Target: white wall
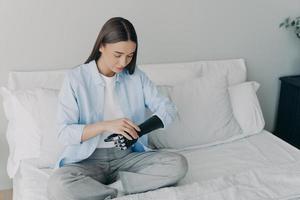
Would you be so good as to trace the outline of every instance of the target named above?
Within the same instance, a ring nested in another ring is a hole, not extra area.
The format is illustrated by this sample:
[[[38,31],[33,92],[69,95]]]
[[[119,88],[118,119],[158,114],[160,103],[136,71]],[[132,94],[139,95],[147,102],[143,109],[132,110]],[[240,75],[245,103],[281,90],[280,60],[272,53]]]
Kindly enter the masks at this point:
[[[191,0],[187,1],[173,0],[154,0],[150,1],[142,0],[112,0],[108,1],[100,0],[88,0],[84,1],[76,0],[28,0],[24,1],[10,0],[0,0],[0,86],[6,84],[8,70],[36,70],[66,68],[82,63],[89,55],[99,30],[106,20],[114,16],[122,16],[129,19],[135,25],[139,38],[139,63],[179,62],[206,59],[245,58],[248,66],[249,79],[259,81],[261,85],[259,96],[266,121],[266,127],[269,131],[273,129],[278,98],[279,84],[278,77],[283,75],[300,74],[300,42],[292,33],[278,28],[278,24],[287,16],[299,16],[300,0],[294,0],[264,0],[251,0],[246,1],[234,0],[221,1],[217,0]],[[5,131],[7,123],[1,106],[0,111],[0,189],[9,188],[11,183],[6,174],[6,164],[8,149],[5,138]]]

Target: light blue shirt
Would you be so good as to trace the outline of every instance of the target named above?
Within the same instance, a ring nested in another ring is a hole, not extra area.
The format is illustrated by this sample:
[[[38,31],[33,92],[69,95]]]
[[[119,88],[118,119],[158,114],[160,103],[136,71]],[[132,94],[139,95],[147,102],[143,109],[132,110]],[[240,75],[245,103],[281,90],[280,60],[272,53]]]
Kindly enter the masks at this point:
[[[103,114],[105,87],[105,82],[100,75],[95,61],[91,61],[90,63],[81,65],[72,69],[67,73],[61,90],[59,95],[58,112],[58,121],[59,141],[65,145],[66,147],[56,164],[55,168],[61,167],[65,164],[78,162],[89,157],[97,147],[99,139],[99,135],[81,143],[81,137],[85,126],[103,120]],[[147,108],[151,111],[153,115],[157,115],[162,121],[165,129],[173,122],[177,115],[177,110],[175,105],[167,97],[160,95],[155,85],[147,76],[143,71],[136,67],[134,74],[130,75],[126,70],[116,74],[115,85],[115,93],[120,103],[121,108],[124,115],[138,125],[147,119]],[[148,138],[145,134],[143,137],[139,138],[136,144],[132,147],[134,151],[145,151],[145,147],[148,143]]]

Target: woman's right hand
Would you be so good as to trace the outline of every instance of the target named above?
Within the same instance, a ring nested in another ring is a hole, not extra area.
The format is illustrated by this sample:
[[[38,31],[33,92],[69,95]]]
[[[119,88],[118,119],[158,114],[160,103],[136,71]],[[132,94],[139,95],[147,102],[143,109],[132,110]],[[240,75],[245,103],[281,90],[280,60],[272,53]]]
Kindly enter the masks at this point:
[[[139,137],[137,131],[141,131],[140,128],[129,119],[127,118],[120,118],[122,119],[111,120],[103,121],[103,122],[105,126],[105,130],[108,132],[110,132],[123,135],[125,137],[129,140],[132,140],[132,138],[136,139]]]

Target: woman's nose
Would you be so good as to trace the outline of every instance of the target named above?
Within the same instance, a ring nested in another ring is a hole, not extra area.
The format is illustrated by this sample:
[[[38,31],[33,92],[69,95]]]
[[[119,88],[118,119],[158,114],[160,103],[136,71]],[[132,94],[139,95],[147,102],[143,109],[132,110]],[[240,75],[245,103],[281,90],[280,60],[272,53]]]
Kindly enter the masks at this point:
[[[127,62],[127,61],[126,57],[122,57],[124,58],[121,58],[119,63],[122,67],[126,66]]]

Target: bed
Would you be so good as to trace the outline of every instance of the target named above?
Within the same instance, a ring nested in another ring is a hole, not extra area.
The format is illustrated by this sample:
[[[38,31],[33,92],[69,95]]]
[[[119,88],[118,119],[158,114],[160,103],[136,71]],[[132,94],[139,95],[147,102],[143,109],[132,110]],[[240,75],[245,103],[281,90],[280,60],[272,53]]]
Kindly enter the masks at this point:
[[[271,133],[263,129],[264,121],[259,124],[255,118],[255,124],[242,124],[242,121],[238,121],[242,128],[246,127],[249,132],[245,131],[237,136],[231,136],[226,139],[211,141],[202,144],[187,146],[178,146],[178,148],[170,148],[166,145],[161,146],[162,140],[156,146],[162,151],[175,151],[185,156],[189,164],[189,169],[187,175],[177,185],[143,193],[123,196],[120,188],[120,193],[116,199],[122,200],[135,199],[215,199],[234,199],[238,200],[247,199],[300,199],[300,154],[299,150],[278,138]],[[8,166],[8,174],[13,178],[14,200],[47,200],[46,191],[47,181],[53,170],[45,164],[48,160],[41,162],[40,158],[44,154],[35,152],[40,151],[44,143],[40,136],[35,135],[36,139],[32,144],[31,150],[26,153],[18,153],[24,146],[24,141],[17,142],[18,133],[11,123],[8,127],[7,135],[10,151]],[[142,70],[159,86],[168,86],[180,83],[184,80],[202,76],[221,74],[226,75],[229,86],[246,82],[246,67],[244,59],[231,59],[233,60],[200,61],[185,63],[153,64],[141,65]],[[67,70],[58,70],[54,71],[9,72],[8,88],[12,91],[31,89],[38,87],[58,90]],[[8,107],[11,102],[5,99],[4,106]],[[156,137],[150,138],[153,143],[157,142],[158,133]],[[13,120],[11,116],[7,116],[10,124]],[[10,109],[5,109],[6,115],[9,115]],[[171,71],[174,76],[167,76]],[[55,140],[47,138],[43,141]],[[234,116],[242,113],[236,112]]]

